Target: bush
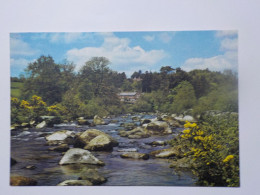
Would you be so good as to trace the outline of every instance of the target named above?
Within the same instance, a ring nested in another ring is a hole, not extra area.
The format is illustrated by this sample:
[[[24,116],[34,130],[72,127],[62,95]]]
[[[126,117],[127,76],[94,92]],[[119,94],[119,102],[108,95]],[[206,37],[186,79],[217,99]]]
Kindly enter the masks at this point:
[[[238,129],[238,120],[237,115],[231,114],[227,114],[225,115],[209,117],[205,123],[205,121],[198,125],[194,122],[193,124],[188,122],[184,125],[185,129],[178,137],[172,140],[171,144],[174,145],[178,144],[183,147],[188,148],[188,151],[184,155],[192,160],[193,164],[193,171],[198,177],[198,185],[217,186],[231,186],[229,187],[239,186],[239,152]]]

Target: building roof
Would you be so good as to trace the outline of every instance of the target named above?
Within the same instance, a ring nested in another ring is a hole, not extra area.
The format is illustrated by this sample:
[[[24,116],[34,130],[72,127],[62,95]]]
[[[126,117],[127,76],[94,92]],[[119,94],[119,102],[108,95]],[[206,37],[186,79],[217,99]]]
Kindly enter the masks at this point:
[[[136,92],[123,92],[118,94],[121,96],[134,96],[138,93]]]

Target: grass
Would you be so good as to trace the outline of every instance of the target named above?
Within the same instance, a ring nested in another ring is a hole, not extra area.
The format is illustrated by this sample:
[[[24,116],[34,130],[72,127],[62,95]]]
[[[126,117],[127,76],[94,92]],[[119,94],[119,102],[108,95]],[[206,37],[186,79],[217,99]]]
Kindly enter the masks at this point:
[[[13,97],[20,98],[21,96],[21,90],[23,86],[23,83],[21,82],[11,82],[11,97]]]

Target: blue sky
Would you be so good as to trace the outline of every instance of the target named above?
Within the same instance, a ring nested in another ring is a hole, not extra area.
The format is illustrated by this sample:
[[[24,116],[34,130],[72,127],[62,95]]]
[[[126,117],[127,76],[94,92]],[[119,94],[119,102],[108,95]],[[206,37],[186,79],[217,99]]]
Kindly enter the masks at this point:
[[[148,32],[138,32],[78,33],[10,33],[10,50],[11,76],[18,76],[24,73],[24,69],[27,67],[28,63],[32,62],[42,55],[48,55],[52,56],[56,63],[62,63],[65,59],[72,62],[76,65],[76,70],[79,70],[91,57],[100,56],[106,57],[111,61],[110,68],[119,72],[125,72],[129,77],[135,71],[141,70],[144,71],[159,71],[161,66],[181,67],[184,70],[189,71],[195,69],[203,69],[207,68],[214,71],[222,71],[226,69],[238,70],[238,36],[237,31],[191,31],[165,32],[152,31]]]

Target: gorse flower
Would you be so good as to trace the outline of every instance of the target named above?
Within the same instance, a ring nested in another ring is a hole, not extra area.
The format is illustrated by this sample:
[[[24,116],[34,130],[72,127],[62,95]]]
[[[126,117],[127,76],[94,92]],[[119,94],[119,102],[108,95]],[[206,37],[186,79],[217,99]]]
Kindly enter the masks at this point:
[[[235,157],[232,155],[228,155],[223,161],[224,163],[228,162]]]
[[[195,123],[191,124],[190,122],[186,121],[186,123],[184,125],[185,128],[192,128],[197,127],[197,124]]]

